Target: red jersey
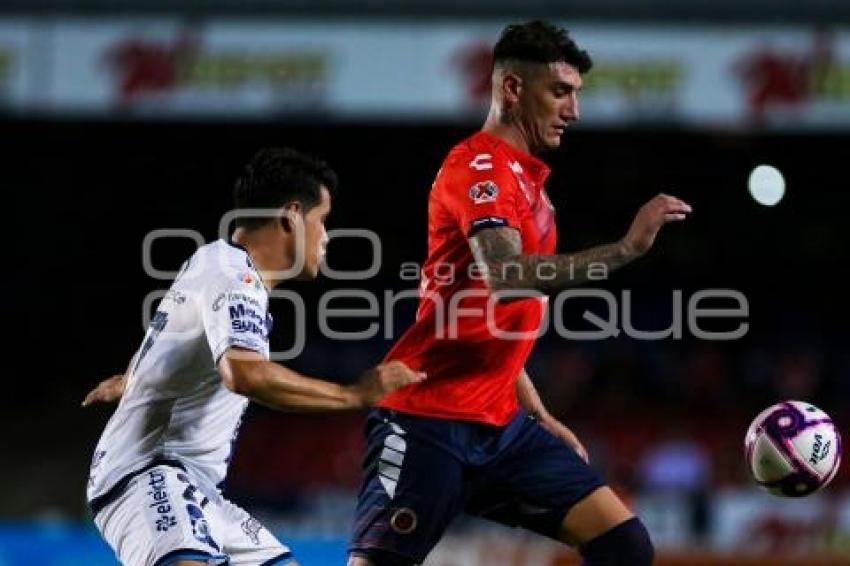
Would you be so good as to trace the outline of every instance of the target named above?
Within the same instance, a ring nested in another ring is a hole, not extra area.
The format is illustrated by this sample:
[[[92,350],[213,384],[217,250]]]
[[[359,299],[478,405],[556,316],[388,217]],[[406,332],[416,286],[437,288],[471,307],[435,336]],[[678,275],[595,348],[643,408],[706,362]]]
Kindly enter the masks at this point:
[[[544,314],[545,298],[534,297],[499,304],[490,296],[482,274],[473,260],[468,238],[478,230],[490,227],[508,227],[520,231],[523,254],[553,254],[556,243],[554,210],[543,188],[550,169],[540,160],[485,132],[480,132],[453,147],[438,173],[429,197],[429,252],[422,273],[419,305],[416,319],[387,355],[386,360],[402,360],[414,370],[427,372],[427,380],[396,391],[379,402],[379,406],[406,413],[440,418],[476,421],[501,426],[509,422],[519,409],[515,383],[534,344]]]

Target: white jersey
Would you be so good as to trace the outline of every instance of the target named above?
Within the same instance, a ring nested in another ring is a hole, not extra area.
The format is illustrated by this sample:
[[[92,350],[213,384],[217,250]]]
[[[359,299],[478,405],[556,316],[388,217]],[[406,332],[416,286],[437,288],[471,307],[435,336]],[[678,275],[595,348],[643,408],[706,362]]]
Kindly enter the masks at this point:
[[[272,320],[268,313],[268,294],[257,271],[245,250],[221,239],[197,250],[185,264],[155,313],[128,379],[120,404],[106,426],[94,453],[87,490],[88,499],[94,510],[111,499],[132,476],[160,461],[177,462],[210,487],[218,485],[225,477],[232,449],[247,399],[228,390],[222,382],[216,366],[220,356],[231,346],[253,350],[269,358],[268,336]]]

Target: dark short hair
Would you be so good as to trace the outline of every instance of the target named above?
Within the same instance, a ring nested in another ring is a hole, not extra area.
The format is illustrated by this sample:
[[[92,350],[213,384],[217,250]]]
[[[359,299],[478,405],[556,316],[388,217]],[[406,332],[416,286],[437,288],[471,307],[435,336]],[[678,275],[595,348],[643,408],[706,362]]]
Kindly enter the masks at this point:
[[[508,25],[503,31],[493,50],[493,59],[495,63],[503,63],[510,60],[515,60],[545,64],[563,61],[573,66],[582,74],[590,70],[593,64],[590,55],[579,47],[569,36],[567,31],[547,22],[537,20],[521,24]]]
[[[298,201],[306,212],[321,202],[321,189],[324,185],[331,193],[337,189],[337,175],[325,162],[286,147],[274,147],[259,150],[252,158],[236,181],[234,188],[234,201],[237,209],[261,208],[274,209],[280,208],[288,202]],[[237,212],[236,225],[248,229],[253,229],[272,221],[274,217],[260,217],[240,216]]]

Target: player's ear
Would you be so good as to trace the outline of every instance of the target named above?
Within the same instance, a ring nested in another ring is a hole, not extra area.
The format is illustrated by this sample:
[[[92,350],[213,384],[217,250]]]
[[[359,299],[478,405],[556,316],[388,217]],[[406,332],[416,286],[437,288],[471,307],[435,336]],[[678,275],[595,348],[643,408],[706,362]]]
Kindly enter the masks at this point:
[[[523,84],[522,78],[518,73],[508,70],[503,73],[501,80],[501,87],[503,100],[511,105],[516,104],[519,100]]]
[[[297,201],[293,201],[284,205],[281,211],[280,220],[282,228],[287,232],[293,232],[295,228],[294,224],[300,216],[302,212],[301,204]]]

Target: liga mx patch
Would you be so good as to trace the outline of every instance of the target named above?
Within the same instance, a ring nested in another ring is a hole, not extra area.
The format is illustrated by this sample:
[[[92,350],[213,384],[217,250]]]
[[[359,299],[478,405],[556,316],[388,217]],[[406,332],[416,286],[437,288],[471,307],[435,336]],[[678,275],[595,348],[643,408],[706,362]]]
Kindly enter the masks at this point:
[[[262,285],[258,278],[254,275],[248,272],[243,272],[238,274],[237,280],[246,285],[251,286],[258,290],[261,289]]]
[[[490,203],[495,201],[499,191],[498,186],[492,180],[487,180],[476,183],[470,187],[469,196],[476,205],[481,204]]]

